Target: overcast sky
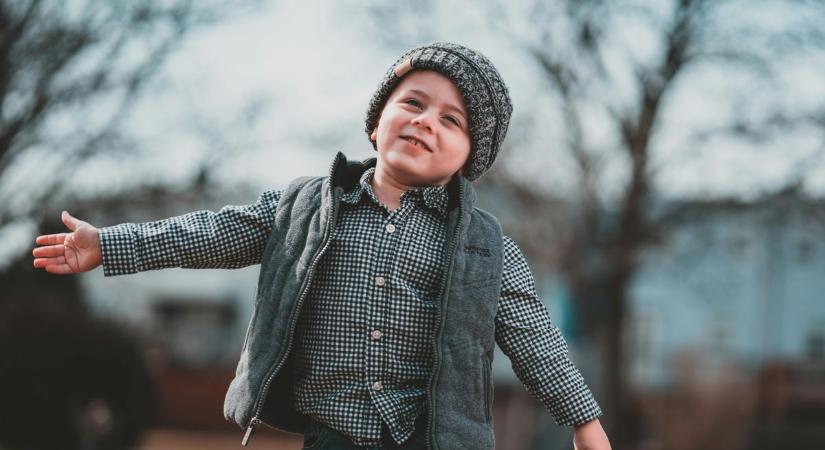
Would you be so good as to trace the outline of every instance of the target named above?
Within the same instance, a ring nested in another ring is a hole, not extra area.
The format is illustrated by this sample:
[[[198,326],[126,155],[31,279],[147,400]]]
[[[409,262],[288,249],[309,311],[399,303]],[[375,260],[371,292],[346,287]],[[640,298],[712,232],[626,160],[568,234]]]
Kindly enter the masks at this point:
[[[185,178],[205,152],[204,129],[210,129],[221,143],[218,177],[230,184],[242,178],[258,189],[281,186],[298,174],[324,174],[332,156],[340,149],[353,159],[373,155],[363,129],[366,104],[378,82],[403,49],[391,49],[381,42],[380,33],[393,33],[392,27],[370,26],[367,20],[369,2],[339,2],[288,1],[261,2],[261,7],[191,35],[172,59],[155,93],[138,107],[133,124],[154,154],[141,156],[151,170],[134,172],[135,176],[177,180]],[[699,126],[711,126],[743,111],[734,111],[725,100],[737,79],[717,71],[700,69],[691,72],[692,81],[672,94],[667,104],[669,109],[654,142],[658,189],[670,196],[753,196],[782,184],[792,166],[822,146],[822,131],[799,134],[755,151],[753,145],[719,139],[698,148],[684,149],[685,132]],[[438,1],[436,13],[420,20],[436,21],[437,39],[459,42],[482,51],[494,61],[510,87],[515,108],[514,126],[539,116],[543,122],[531,141],[501,155],[511,167],[524,166],[527,175],[545,174],[543,185],[561,192],[574,188],[570,158],[551,144],[559,135],[560,119],[555,121],[528,62],[516,50],[510,41],[490,29],[481,28],[484,18],[465,0]],[[825,64],[819,60],[785,75],[791,87],[787,101],[820,101],[825,98],[825,79],[819,75]],[[640,56],[657,50],[642,27],[630,21],[617,32],[616,48],[631,48]],[[589,123],[588,140],[608,145],[613,136],[597,113]],[[805,185],[812,191],[825,192],[825,164],[818,159]],[[626,171],[625,160],[618,158],[606,169],[617,190]],[[601,94],[619,99],[632,94],[618,89]],[[101,168],[102,180],[90,181],[95,188],[105,184],[109,172]],[[763,92],[754,92],[754,96],[765,95],[765,104],[779,101]],[[530,159],[548,154],[537,167]]]
[[[403,50],[394,51],[382,43],[374,28],[368,27],[366,2],[339,3],[296,1],[261,2],[266,6],[252,14],[246,14],[190,36],[186,46],[179,51],[169,65],[163,93],[144,102],[136,114],[135,125],[150,144],[161,150],[156,170],[174,179],[192,169],[191,161],[201,155],[204,142],[191,134],[192,123],[232,127],[237,120],[242,132],[223,134],[232,155],[221,162],[219,176],[231,183],[240,177],[253,180],[261,188],[281,186],[299,174],[324,174],[336,151],[343,151],[351,158],[363,158],[375,155],[363,129],[368,101],[386,71]],[[497,63],[508,82],[517,81],[521,71],[508,54],[510,50],[493,39],[446,33],[439,39],[456,41],[483,51]],[[253,126],[246,125],[242,111],[257,111]],[[514,89],[513,98],[532,94]],[[166,164],[171,155],[176,163]]]
[[[139,154],[137,162],[102,158],[89,163],[91,176],[79,178],[75,186],[80,192],[124,189],[148,179],[185,185],[210,150],[218,147],[215,176],[228,185],[244,184],[254,191],[282,187],[295,176],[324,174],[333,155],[340,150],[352,158],[364,158],[374,154],[363,129],[367,102],[382,76],[403,50],[422,43],[403,39],[414,34],[416,25],[427,26],[437,40],[455,41],[482,51],[495,63],[510,88],[515,110],[506,149],[497,162],[563,195],[575,188],[571,159],[557,144],[563,123],[554,116],[552,102],[530,64],[509,40],[486,25],[484,16],[468,0],[444,0],[430,4],[434,12],[425,18],[408,17],[399,33],[386,23],[370,24],[367,1],[322,2],[302,0],[260,1],[260,6],[188,35],[183,46],[173,55],[149,94],[138,104],[130,124],[146,151]],[[734,116],[748,114],[727,100],[740,78],[711,69],[690,71],[691,80],[668,98],[665,117],[653,140],[657,190],[670,197],[756,196],[782,185],[791,169],[803,160],[809,169],[804,187],[811,192],[825,195],[825,160],[807,157],[823,150],[823,129],[800,133],[757,148],[753,144],[716,139],[697,148],[684,148],[685,133],[699,126],[712,126]],[[747,93],[752,106],[777,102],[825,104],[825,62],[820,58],[784,71],[781,87],[766,85]],[[626,51],[641,59],[658,49],[643,25],[629,21],[614,28],[613,53],[617,75]],[[607,147],[614,138],[604,117],[595,112],[588,121],[587,140]],[[626,160],[613,157],[607,167],[608,179],[605,190],[619,192],[627,169]],[[633,94],[616,75],[618,88],[593,93],[620,100]],[[764,11],[762,20],[781,23],[781,11]],[[398,48],[389,48],[382,36],[395,35]],[[530,121],[536,122],[529,137],[520,132]],[[0,231],[0,242],[10,230]]]

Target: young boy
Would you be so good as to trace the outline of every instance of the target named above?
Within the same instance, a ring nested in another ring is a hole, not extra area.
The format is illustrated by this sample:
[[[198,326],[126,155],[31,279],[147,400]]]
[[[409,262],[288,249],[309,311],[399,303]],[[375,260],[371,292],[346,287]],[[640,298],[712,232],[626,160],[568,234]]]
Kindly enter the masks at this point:
[[[568,355],[566,344],[535,292],[533,278],[517,245],[503,234],[495,217],[473,206],[475,195],[471,183],[492,165],[506,133],[512,109],[506,85],[493,65],[482,54],[457,44],[435,43],[409,50],[389,70],[370,101],[365,128],[378,156],[359,163],[337,153],[328,176],[295,179],[286,189],[264,192],[253,205],[224,207],[219,212],[201,211],[151,223],[120,225],[98,229],[63,212],[62,219],[72,233],[37,237],[34,266],[55,273],[78,273],[103,265],[106,277],[168,267],[234,268],[261,263],[257,299],[236,373],[225,398],[224,415],[245,429],[244,446],[260,423],[304,435],[304,448],[333,449],[395,448],[412,449],[493,449],[491,365],[495,341],[510,358],[515,372],[530,393],[543,402],[559,424],[575,426],[575,448],[609,449],[609,444],[597,418],[603,414]]]

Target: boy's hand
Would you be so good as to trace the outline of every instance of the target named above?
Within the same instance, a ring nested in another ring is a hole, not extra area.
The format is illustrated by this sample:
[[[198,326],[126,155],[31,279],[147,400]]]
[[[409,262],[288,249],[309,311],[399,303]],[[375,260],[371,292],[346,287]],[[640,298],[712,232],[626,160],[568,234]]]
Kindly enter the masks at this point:
[[[574,429],[574,437],[573,442],[575,450],[611,450],[610,443],[598,419],[593,420],[577,426]]]
[[[99,233],[98,229],[91,225],[72,216],[64,210],[61,216],[63,222],[72,233],[64,233],[38,236],[35,244],[47,246],[34,248],[33,252],[35,268],[44,268],[47,272],[61,274],[69,274],[90,271],[101,264],[101,251]]]

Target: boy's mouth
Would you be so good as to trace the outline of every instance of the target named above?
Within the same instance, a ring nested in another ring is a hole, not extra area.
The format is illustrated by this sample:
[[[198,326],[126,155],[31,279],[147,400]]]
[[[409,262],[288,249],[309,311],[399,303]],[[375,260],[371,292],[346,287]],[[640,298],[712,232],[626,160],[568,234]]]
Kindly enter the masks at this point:
[[[427,144],[427,143],[413,136],[401,136],[401,140],[402,139],[429,152],[433,152],[430,148]]]

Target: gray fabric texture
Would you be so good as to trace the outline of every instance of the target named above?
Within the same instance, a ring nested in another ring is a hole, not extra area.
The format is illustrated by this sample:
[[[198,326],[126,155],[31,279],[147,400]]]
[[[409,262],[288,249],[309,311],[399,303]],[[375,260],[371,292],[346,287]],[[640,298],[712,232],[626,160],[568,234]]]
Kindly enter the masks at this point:
[[[445,273],[442,298],[437,307],[437,322],[433,339],[435,359],[428,390],[428,439],[432,449],[493,450],[491,365],[495,340],[495,319],[501,285],[503,250],[501,227],[493,216],[473,206],[476,194],[465,177],[455,177],[449,185]],[[236,374],[227,393],[224,408],[225,417],[243,427],[262,421],[276,428],[302,434],[308,419],[294,410],[293,369],[288,358],[296,323],[307,285],[311,282],[315,263],[324,250],[334,229],[337,209],[345,185],[356,182],[367,166],[359,162],[348,162],[340,152],[333,163],[329,177],[301,178],[292,183],[282,194],[274,226],[264,253],[255,308]]]
[[[471,150],[467,162],[464,167],[464,176],[471,181],[475,180],[491,167],[499,152],[507,131],[513,108],[507,87],[494,65],[480,52],[455,43],[436,42],[409,50],[400,57],[387,72],[379,84],[369,103],[366,120],[366,132],[368,137],[377,126],[381,112],[389,96],[406,74],[399,77],[394,70],[408,60],[413,70],[431,70],[439,72],[451,80],[461,93],[467,110],[471,143]]]

